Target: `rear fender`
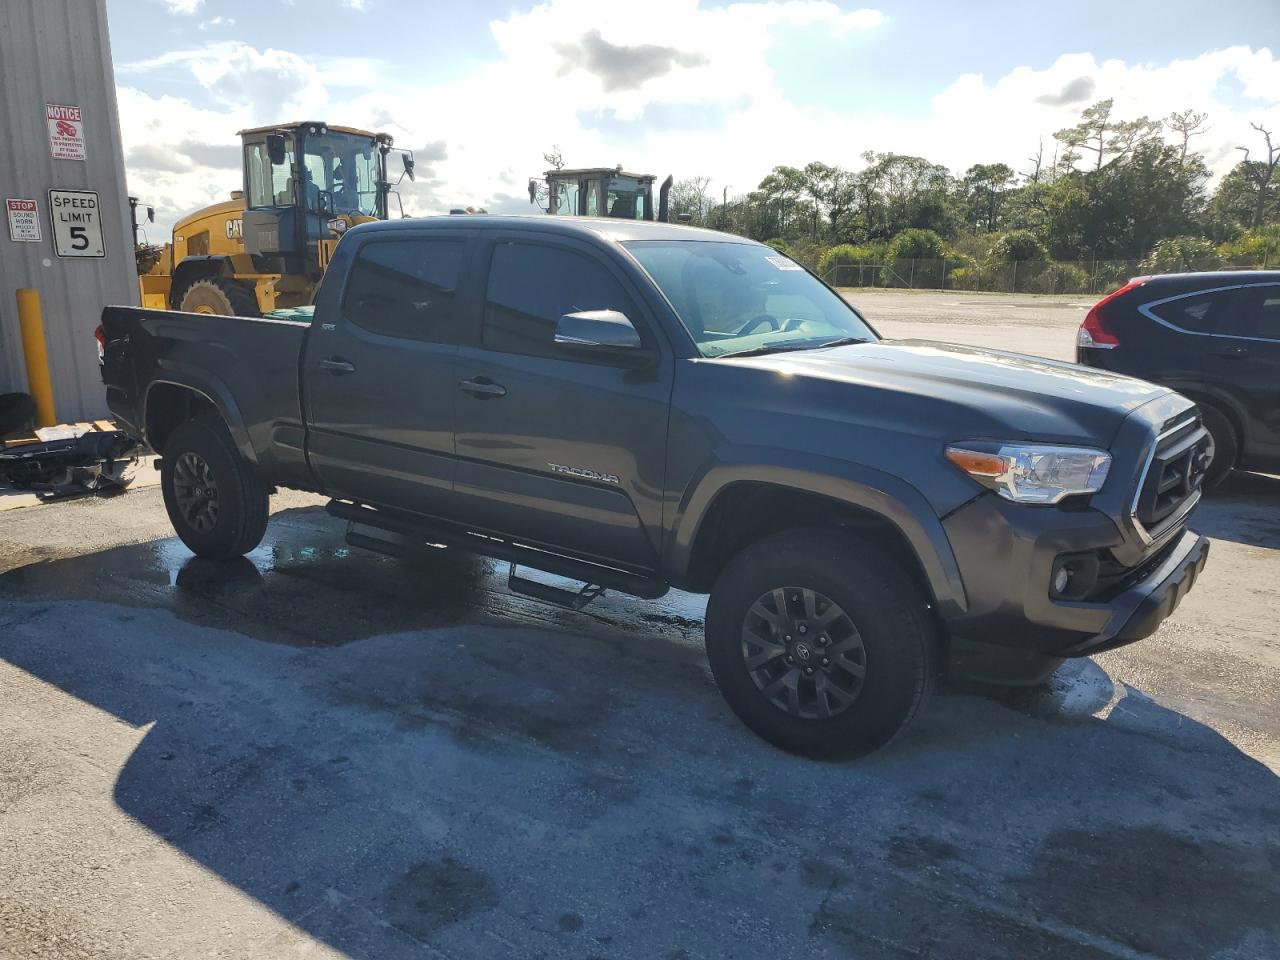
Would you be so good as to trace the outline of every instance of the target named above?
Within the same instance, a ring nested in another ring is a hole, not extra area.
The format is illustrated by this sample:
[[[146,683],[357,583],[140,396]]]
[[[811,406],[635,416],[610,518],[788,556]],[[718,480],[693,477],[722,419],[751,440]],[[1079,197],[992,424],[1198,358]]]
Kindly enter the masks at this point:
[[[155,389],[163,384],[188,390],[205,398],[216,410],[227,426],[234,443],[242,456],[251,463],[258,463],[243,416],[230,391],[220,380],[203,371],[184,365],[175,365],[165,370],[166,378],[154,380],[148,384],[141,415],[144,430],[149,432],[153,411],[150,404],[159,395]],[[146,441],[155,449],[151,436],[145,436]]]

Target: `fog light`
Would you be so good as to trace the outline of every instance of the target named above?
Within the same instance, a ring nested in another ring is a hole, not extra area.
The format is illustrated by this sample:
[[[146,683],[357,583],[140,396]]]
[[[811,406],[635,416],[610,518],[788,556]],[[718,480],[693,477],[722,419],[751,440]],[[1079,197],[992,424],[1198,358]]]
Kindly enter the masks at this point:
[[[1063,594],[1066,592],[1071,579],[1071,572],[1066,566],[1062,566],[1056,571],[1053,581],[1053,588],[1056,593]]]

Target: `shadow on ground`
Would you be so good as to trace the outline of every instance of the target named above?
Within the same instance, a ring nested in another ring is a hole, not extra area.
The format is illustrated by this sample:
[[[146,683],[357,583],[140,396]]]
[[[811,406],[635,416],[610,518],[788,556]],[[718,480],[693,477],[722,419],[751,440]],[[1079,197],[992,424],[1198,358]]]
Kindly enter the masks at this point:
[[[322,942],[357,958],[421,957],[425,943],[447,957],[958,956],[1026,958],[1273,956],[1280,952],[1280,786],[1275,775],[1212,730],[1131,687],[1118,689],[1092,660],[1069,663],[1046,689],[1001,700],[958,693],[938,698],[906,737],[860,764],[816,764],[780,754],[754,738],[731,717],[709,678],[698,642],[698,599],[680,597],[656,606],[608,596],[588,615],[549,610],[504,596],[489,564],[437,554],[408,565],[346,551],[333,524],[311,510],[285,513],[246,565],[202,566],[169,540],[23,567],[0,577],[0,658],[136,727],[153,724],[117,777],[115,802],[171,845]]]
[[[1260,547],[1280,549],[1280,476],[1235,471],[1205,497],[1194,513],[1191,524],[1197,531],[1218,539],[1234,541]]]

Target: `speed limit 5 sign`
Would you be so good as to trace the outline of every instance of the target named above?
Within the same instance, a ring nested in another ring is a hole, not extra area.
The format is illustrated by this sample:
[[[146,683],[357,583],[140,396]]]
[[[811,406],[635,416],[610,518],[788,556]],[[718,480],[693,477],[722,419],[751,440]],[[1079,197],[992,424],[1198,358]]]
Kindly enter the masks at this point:
[[[59,257],[72,258],[100,258],[105,256],[99,200],[97,192],[83,190],[51,189],[49,193],[49,206],[55,250]]]

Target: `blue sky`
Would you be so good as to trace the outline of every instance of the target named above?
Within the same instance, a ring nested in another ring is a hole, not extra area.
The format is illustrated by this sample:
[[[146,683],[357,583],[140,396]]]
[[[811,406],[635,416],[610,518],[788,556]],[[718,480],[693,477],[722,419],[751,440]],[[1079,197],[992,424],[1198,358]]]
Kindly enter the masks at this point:
[[[235,187],[235,131],[245,125],[302,117],[386,129],[419,154],[424,177],[405,194],[411,210],[430,213],[466,202],[519,210],[525,178],[541,169],[543,149],[558,143],[571,165],[610,164],[712,178],[712,192],[748,190],[775,164],[820,159],[857,168],[864,149],[920,153],[960,171],[972,162],[1002,160],[1016,166],[1092,100],[1112,95],[1121,114],[1159,116],[1188,107],[1209,111],[1211,132],[1198,142],[1219,172],[1233,162],[1252,121],[1280,124],[1280,27],[1280,0],[1221,0],[1207,16],[1204,0],[1067,0],[1050,5],[1031,2],[897,0],[859,5],[820,0],[766,0],[734,4],[663,0],[628,7],[589,0],[447,3],[359,0],[107,0],[131,188],[152,197],[164,222]]]

